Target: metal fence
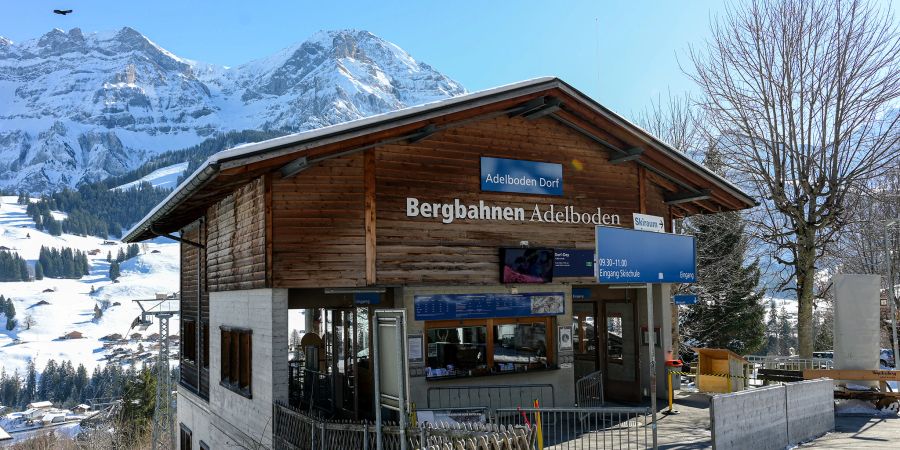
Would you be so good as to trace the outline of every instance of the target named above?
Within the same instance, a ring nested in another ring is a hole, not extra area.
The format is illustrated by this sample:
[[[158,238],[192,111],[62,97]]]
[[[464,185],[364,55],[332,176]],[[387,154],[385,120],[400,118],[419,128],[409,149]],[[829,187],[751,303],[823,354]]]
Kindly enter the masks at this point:
[[[377,448],[378,431],[374,423],[363,421],[343,421],[327,420],[276,401],[273,405],[273,448],[288,450],[324,450],[341,449],[368,450]],[[469,450],[532,450],[534,441],[534,428],[522,426],[502,426],[494,424],[452,424],[438,423],[408,427],[405,431],[407,449],[442,450],[446,448]],[[383,450],[397,450],[405,448],[400,428],[395,422],[382,425]]]
[[[427,408],[432,409],[486,407],[491,413],[500,408],[513,408],[525,405],[528,406],[533,405],[534,400],[538,400],[541,406],[555,407],[555,394],[553,384],[523,384],[521,385],[484,385],[462,386],[437,386],[429,387],[427,391]]]
[[[535,427],[536,436],[535,449],[573,450],[638,449],[653,448],[653,428],[650,408],[605,407],[601,408],[518,408],[498,409],[492,421],[498,425]]]
[[[745,357],[755,368],[788,370],[823,369],[833,369],[833,360],[825,358],[806,358],[808,359],[794,357],[772,356],[758,356],[750,355]]]
[[[604,400],[603,377],[602,371],[597,371],[583,377],[576,381],[576,405],[580,407],[599,407],[604,405]]]
[[[289,405],[309,411],[318,410],[329,413],[334,411],[335,407],[333,399],[334,397],[332,377],[324,373],[305,368],[299,361],[290,361],[289,366]]]

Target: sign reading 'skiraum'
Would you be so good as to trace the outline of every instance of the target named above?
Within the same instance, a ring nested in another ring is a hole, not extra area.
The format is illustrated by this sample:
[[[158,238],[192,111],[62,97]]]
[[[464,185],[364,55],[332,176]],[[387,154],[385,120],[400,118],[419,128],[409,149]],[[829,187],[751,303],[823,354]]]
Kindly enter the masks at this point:
[[[563,194],[562,179],[562,164],[486,157],[481,157],[481,191],[507,192],[559,196]]]

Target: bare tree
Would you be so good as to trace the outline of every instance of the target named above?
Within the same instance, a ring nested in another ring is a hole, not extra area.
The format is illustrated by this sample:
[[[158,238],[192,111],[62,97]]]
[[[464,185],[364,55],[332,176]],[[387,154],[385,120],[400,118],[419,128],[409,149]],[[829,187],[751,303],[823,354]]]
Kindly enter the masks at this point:
[[[689,94],[675,95],[669,91],[666,100],[660,96],[639,114],[637,118],[637,123],[648,132],[678,150],[699,161],[703,159],[703,134],[699,122],[700,117]]]
[[[708,120],[728,150],[723,151],[724,161],[742,185],[758,194],[762,204],[752,219],[756,234],[771,246],[771,256],[786,267],[783,287],[795,289],[799,303],[798,330],[800,356],[810,358],[813,348],[813,293],[817,261],[846,222],[848,197],[897,158],[899,113],[888,109],[900,96],[900,42],[897,23],[890,11],[863,0],[800,1],[794,0],[752,1],[729,7],[724,15],[712,24],[712,38],[700,48],[691,48],[692,75],[704,94],[700,102]]]
[[[26,330],[30,330],[32,326],[36,325],[37,323],[33,316],[30,314],[26,314],[23,320],[23,322],[26,328]]]

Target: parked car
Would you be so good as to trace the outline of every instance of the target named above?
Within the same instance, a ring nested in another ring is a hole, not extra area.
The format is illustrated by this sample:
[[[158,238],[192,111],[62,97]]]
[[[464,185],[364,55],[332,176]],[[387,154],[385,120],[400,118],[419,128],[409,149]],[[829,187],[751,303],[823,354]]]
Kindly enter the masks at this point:
[[[895,360],[892,349],[881,349],[879,359],[880,357],[880,362],[881,366],[890,367],[895,367]]]
[[[834,353],[831,349],[827,351],[823,351],[813,352],[813,358],[826,359],[833,359],[834,357]]]

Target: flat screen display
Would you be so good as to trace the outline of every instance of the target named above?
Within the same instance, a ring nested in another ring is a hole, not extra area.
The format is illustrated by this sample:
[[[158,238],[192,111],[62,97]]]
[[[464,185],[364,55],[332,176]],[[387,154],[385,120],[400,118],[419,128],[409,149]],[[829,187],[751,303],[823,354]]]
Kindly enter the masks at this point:
[[[507,284],[545,283],[553,282],[554,250],[545,248],[500,248],[501,274],[501,283]]]

